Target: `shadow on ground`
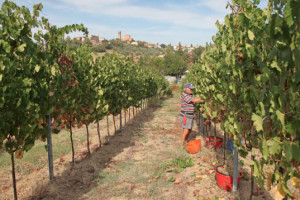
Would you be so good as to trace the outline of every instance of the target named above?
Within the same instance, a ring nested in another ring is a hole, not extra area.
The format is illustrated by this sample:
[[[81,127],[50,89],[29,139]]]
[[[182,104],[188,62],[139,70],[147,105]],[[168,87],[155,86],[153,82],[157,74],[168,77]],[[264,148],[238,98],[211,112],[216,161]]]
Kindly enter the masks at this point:
[[[81,160],[76,162],[74,168],[69,163],[69,167],[63,171],[60,175],[56,177],[55,183],[41,186],[35,191],[34,195],[29,198],[32,199],[84,199],[82,196],[90,191],[101,179],[100,175],[107,166],[115,161],[111,159],[128,148],[135,145],[135,137],[139,137],[138,134],[143,126],[143,124],[151,120],[154,116],[154,112],[161,107],[159,102],[158,105],[152,105],[138,113],[123,127],[122,131],[117,132],[116,134],[110,137],[108,143],[94,151],[89,156],[87,155]],[[163,99],[159,100],[161,102],[168,98]]]

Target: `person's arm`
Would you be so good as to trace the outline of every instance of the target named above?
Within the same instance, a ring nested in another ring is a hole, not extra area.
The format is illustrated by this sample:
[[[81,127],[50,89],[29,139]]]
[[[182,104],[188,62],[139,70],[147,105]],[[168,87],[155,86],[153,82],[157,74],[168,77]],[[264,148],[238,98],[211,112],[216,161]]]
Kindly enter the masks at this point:
[[[206,101],[201,98],[195,98],[190,101],[195,104],[196,103],[206,103],[204,102]]]

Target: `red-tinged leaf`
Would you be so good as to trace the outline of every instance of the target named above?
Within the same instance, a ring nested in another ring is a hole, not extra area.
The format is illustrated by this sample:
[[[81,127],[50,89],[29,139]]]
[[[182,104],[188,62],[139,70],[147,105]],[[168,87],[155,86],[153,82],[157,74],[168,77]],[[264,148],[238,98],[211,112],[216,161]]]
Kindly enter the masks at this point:
[[[10,186],[2,186],[1,189],[2,191],[6,190],[10,188]]]
[[[64,162],[65,160],[62,158],[60,158],[60,162]]]
[[[91,183],[87,183],[87,186],[90,187],[94,184]]]
[[[96,169],[92,168],[87,171],[90,173],[94,173],[96,171],[94,170]]]

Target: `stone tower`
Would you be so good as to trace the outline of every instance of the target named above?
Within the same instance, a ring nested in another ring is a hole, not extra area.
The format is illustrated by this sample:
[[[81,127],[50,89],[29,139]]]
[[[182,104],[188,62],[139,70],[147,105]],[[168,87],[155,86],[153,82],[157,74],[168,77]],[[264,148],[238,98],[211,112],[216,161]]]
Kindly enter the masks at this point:
[[[118,39],[121,40],[121,31],[118,31]]]

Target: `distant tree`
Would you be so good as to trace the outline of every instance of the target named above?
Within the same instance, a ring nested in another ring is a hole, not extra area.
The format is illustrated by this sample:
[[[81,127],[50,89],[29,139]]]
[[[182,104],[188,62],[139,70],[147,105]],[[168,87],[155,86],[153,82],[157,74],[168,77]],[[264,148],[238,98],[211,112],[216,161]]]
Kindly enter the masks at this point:
[[[146,42],[142,41],[137,41],[138,43],[138,47],[145,47]]]
[[[105,45],[109,44],[109,41],[105,39],[106,40],[102,40],[101,43],[101,44]]]
[[[184,57],[185,55],[183,54],[185,54],[182,48],[182,46],[180,42],[179,42],[178,46],[178,50],[176,52],[177,55]]]
[[[104,48],[107,49],[112,49],[112,46],[108,40],[103,40],[100,45]]]
[[[162,48],[166,48],[168,46],[164,44],[161,44],[160,47]]]
[[[149,68],[149,67],[151,64],[152,60],[150,56],[148,55],[143,55],[145,56],[141,56],[139,60],[138,65],[142,68]]]
[[[202,53],[205,49],[206,48],[201,46],[197,48],[195,48],[192,52],[192,58],[191,62],[195,63],[196,62],[197,62],[200,57]]]
[[[106,48],[102,45],[95,45],[93,46],[92,46],[91,50],[93,51],[91,52],[96,52],[101,53],[102,52],[106,52]]]
[[[66,41],[67,46],[71,49],[77,50],[75,49],[79,48],[82,44],[83,43],[79,40],[74,39],[76,38],[72,39],[69,37],[67,37],[65,41]]]
[[[67,36],[65,40],[65,41],[68,45],[71,41],[72,40],[70,36]]]
[[[165,62],[164,67],[165,75],[173,75],[178,76],[182,75],[185,70],[186,72],[187,67],[187,63],[184,59],[184,57],[180,55],[180,53],[175,53],[172,47],[168,47],[166,56],[165,57]]]
[[[84,43],[86,45],[91,47],[92,45],[92,44],[89,38],[85,38]]]
[[[118,39],[112,39],[114,40],[110,40],[110,43],[114,46],[116,46],[123,47],[124,43],[122,40]]]
[[[158,58],[154,58],[151,63],[151,66],[154,71],[156,71],[161,74],[165,74],[165,60],[164,58],[156,57]]]

